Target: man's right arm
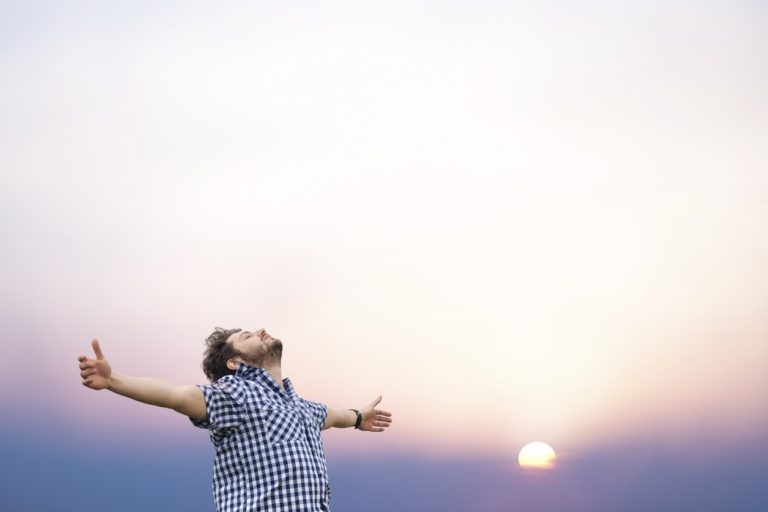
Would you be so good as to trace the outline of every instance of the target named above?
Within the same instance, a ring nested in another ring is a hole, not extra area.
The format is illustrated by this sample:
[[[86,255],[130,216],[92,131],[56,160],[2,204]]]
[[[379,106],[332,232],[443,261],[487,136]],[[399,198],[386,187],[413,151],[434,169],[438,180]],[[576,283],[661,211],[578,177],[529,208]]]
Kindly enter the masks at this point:
[[[176,386],[158,379],[133,377],[112,373],[111,381],[107,389],[120,395],[148,404],[171,409],[195,419],[206,420],[207,416],[205,401],[202,391],[197,386]]]
[[[96,358],[92,359],[82,355],[78,358],[80,365],[82,384],[92,389],[108,389],[113,392],[144,403],[171,409],[197,420],[207,420],[208,416],[204,397],[201,389],[196,386],[176,386],[158,379],[133,377],[113,373],[109,364],[101,351],[98,340],[94,339],[92,345]]]

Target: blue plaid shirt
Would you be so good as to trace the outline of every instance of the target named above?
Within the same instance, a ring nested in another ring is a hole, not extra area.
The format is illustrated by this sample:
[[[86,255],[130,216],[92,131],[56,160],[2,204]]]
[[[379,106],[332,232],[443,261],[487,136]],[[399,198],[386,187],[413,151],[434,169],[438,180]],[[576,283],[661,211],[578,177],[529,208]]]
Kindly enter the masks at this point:
[[[321,437],[321,432],[327,416],[327,407],[321,403],[305,400],[297,395],[289,379],[283,379],[284,391],[264,368],[255,368],[241,363],[235,375],[227,375],[210,385],[198,385],[204,394],[208,415],[207,422],[189,418],[195,426],[210,430],[210,438],[216,450],[213,473],[213,493],[218,512],[264,512],[329,511],[330,493],[326,463]]]

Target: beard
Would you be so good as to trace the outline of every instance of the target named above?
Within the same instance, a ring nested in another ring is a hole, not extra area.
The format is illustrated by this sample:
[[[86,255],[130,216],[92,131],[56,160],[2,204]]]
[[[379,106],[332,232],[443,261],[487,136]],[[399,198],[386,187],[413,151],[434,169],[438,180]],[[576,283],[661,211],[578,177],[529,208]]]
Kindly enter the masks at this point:
[[[281,362],[281,358],[283,349],[283,345],[281,341],[275,338],[267,348],[255,350],[247,353],[241,352],[239,354],[240,358],[248,365],[259,368],[264,368],[272,366],[279,366]]]

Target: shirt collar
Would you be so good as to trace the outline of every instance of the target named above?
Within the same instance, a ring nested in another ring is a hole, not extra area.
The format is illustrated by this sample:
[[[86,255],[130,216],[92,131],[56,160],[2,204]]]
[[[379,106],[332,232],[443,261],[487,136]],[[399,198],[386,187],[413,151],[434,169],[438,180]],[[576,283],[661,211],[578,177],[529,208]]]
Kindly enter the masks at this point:
[[[267,372],[265,368],[254,367],[241,362],[238,367],[235,376],[242,379],[256,382],[267,386],[279,393],[283,392],[280,387],[272,376]],[[283,386],[287,394],[293,398],[295,395],[295,391],[289,378],[283,378]]]

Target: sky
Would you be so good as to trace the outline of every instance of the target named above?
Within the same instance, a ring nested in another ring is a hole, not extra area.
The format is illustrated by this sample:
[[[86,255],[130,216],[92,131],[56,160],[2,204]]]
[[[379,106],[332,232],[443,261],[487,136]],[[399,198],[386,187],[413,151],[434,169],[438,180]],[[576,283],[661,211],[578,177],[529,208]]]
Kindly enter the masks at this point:
[[[76,359],[96,336],[115,371],[185,384],[206,382],[200,366],[204,340],[215,326],[266,330],[284,341],[283,371],[304,398],[358,409],[380,394],[395,422],[383,435],[337,430],[324,432],[335,509],[483,511],[766,510],[768,504],[768,323],[768,184],[768,7],[756,1],[536,2],[330,2],[0,2],[0,263],[0,386],[3,509],[18,511],[79,509],[84,493],[113,510],[214,509],[210,492],[211,448],[206,435],[182,416],[81,387]],[[554,470],[533,474],[517,467],[517,452],[529,441],[548,442],[559,455]]]

